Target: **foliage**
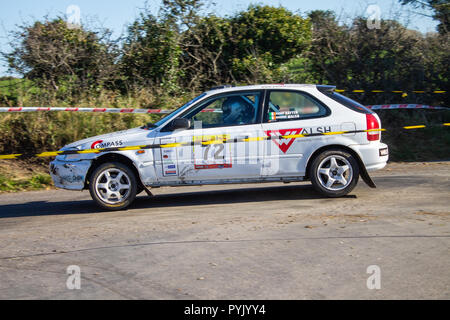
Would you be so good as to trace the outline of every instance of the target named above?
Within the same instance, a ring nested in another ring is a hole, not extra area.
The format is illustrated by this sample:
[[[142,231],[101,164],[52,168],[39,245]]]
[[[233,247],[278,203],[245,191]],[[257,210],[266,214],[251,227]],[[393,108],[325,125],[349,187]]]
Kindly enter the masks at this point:
[[[28,179],[14,179],[10,177],[0,174],[0,192],[14,192],[28,190],[34,190],[51,187],[52,181],[50,175],[46,174],[37,174]]]
[[[430,7],[439,23],[439,33],[423,34],[410,30],[393,20],[382,20],[379,29],[368,29],[365,18],[356,17],[348,24],[342,24],[333,12],[317,10],[304,15],[283,8],[264,5],[252,5],[229,16],[218,16],[208,12],[206,0],[164,0],[157,16],[145,9],[129,26],[123,38],[111,39],[111,33],[104,29],[96,30],[83,26],[75,29],[69,28],[63,18],[47,19],[29,24],[24,24],[12,33],[11,51],[1,53],[13,72],[23,75],[23,79],[0,78],[0,106],[54,106],[152,108],[174,109],[200,92],[214,86],[224,84],[282,83],[303,83],[332,84],[344,89],[364,89],[365,93],[345,93],[364,104],[411,103],[450,106],[450,94],[435,94],[413,93],[414,90],[449,90],[450,43],[448,31],[448,2],[440,0],[398,0],[405,4]],[[94,135],[137,126],[157,119],[159,115],[106,115],[54,113],[42,114],[2,114],[0,118],[0,153],[37,152],[61,148],[66,143]],[[397,148],[415,147],[402,136],[395,136],[391,142],[394,146],[394,155],[400,159],[412,156]],[[400,113],[381,114],[383,124],[397,123],[402,119]],[[443,158],[448,149],[439,144],[427,141],[427,145],[441,148],[445,153],[434,152],[436,157]],[[408,94],[391,93],[394,90],[408,91]],[[372,90],[385,90],[383,94],[369,92]],[[409,116],[411,121],[416,120],[413,115],[402,113]]]
[[[121,70],[127,81],[131,85],[136,84],[145,86],[160,85],[165,88],[173,90],[176,86],[179,75],[179,57],[181,53],[177,37],[176,31],[172,29],[167,21],[161,21],[156,17],[149,13],[145,15],[141,14],[140,18],[131,25],[128,29],[128,33],[123,46],[123,52],[121,60]]]
[[[410,4],[416,7],[427,8],[433,10],[433,18],[440,22],[438,26],[438,31],[442,34],[448,33],[450,28],[450,2],[447,0],[399,0],[402,5]]]
[[[37,21],[31,25],[21,25],[18,32],[12,32],[13,39],[10,44],[13,49],[10,53],[3,53],[11,69],[21,74],[26,78],[37,82],[42,85],[48,85],[57,94],[65,95],[74,93],[75,94],[100,87],[109,81],[115,72],[115,44],[107,39],[109,32],[104,29],[101,40],[98,33],[91,31],[87,31],[82,28],[70,28],[62,18],[58,18],[43,22]]]

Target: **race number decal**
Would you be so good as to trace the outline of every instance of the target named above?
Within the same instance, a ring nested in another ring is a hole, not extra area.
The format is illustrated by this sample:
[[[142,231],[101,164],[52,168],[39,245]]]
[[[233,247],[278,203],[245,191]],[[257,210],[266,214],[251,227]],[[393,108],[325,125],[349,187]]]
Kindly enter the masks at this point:
[[[194,169],[200,170],[201,169],[215,169],[230,168],[232,167],[231,156],[231,144],[226,144],[222,141],[230,137],[223,135],[218,135],[216,136],[206,136],[194,137],[194,145],[193,149],[194,163]]]

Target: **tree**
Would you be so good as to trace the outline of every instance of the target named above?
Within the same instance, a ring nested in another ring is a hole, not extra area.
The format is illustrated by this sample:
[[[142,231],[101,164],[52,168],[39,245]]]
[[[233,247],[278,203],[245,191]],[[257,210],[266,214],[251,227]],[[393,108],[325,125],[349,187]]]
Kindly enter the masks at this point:
[[[213,15],[209,15],[198,20],[196,24],[192,26],[183,33],[181,62],[180,66],[184,73],[183,82],[183,87],[187,87],[196,90],[203,90],[216,85],[231,82],[231,65],[225,58],[230,45],[229,40],[231,33],[231,26],[229,18],[223,18]]]
[[[270,69],[277,69],[279,65],[300,54],[309,48],[311,40],[311,25],[309,19],[304,19],[300,16],[291,12],[283,7],[278,7],[255,5],[251,5],[247,10],[239,13],[230,19],[231,28],[231,36],[229,40],[229,45],[224,58],[233,66],[233,76],[238,80],[244,80],[247,82],[255,82],[263,80],[268,80],[271,78]]]
[[[78,28],[69,28],[66,22],[61,17],[50,21],[36,22],[31,25],[20,26],[20,31],[13,33],[13,40],[10,44],[13,50],[7,53],[2,53],[7,60],[10,68],[27,78],[43,84],[49,84],[54,90],[58,90],[61,84],[73,84],[70,89],[77,92],[98,86],[111,80],[115,73],[114,60],[116,56],[115,45],[108,40],[110,33],[105,29],[102,34]]]
[[[192,38],[191,28],[196,28],[200,19],[199,12],[205,4],[203,0],[164,0],[157,17],[146,10],[128,29],[128,33],[123,46],[123,53],[121,61],[122,70],[129,84],[161,86],[170,92],[178,91],[181,79],[184,75],[184,68],[179,66],[183,57],[183,52],[189,44],[188,38]]]
[[[307,56],[312,65],[310,69],[314,77],[319,83],[332,84],[344,89],[363,89],[367,93],[354,95],[357,99],[369,104],[382,103],[389,101],[405,102],[401,95],[389,92],[396,90],[406,91],[410,93],[416,90],[432,91],[448,87],[448,76],[444,66],[448,58],[448,42],[440,40],[442,37],[431,36],[425,37],[418,32],[407,29],[395,21],[381,20],[380,29],[368,29],[364,18],[355,18],[351,25],[340,25],[333,13],[316,11],[309,14],[313,24],[313,42],[310,51]],[[432,103],[440,104],[443,102],[431,99],[445,97],[436,95],[432,96],[421,95],[410,98],[421,103]],[[371,94],[371,90],[384,90],[385,94]]]
[[[402,5],[410,4],[417,8],[425,8],[429,9],[433,11],[433,15],[432,17],[440,22],[438,26],[438,31],[442,34],[448,33],[450,26],[450,2],[447,0],[399,0]]]
[[[174,89],[180,76],[179,65],[179,58],[181,51],[178,41],[178,36],[176,32],[167,21],[162,21],[150,13],[141,14],[140,18],[128,27],[128,33],[125,39],[122,51],[121,64],[121,69],[127,83],[147,86],[160,85],[168,89]]]

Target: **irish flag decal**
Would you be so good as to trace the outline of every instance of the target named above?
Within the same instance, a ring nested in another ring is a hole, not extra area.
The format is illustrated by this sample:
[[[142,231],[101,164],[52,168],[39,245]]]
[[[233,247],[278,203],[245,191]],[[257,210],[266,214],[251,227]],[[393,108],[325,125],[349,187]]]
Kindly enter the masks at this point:
[[[293,128],[295,129],[290,129],[270,130],[266,131],[267,136],[272,137],[272,136],[276,137],[289,135],[293,135],[300,134],[302,130],[302,128]],[[281,138],[279,139],[274,139],[272,140],[280,149],[283,153],[286,153],[295,140],[295,138],[285,139]]]

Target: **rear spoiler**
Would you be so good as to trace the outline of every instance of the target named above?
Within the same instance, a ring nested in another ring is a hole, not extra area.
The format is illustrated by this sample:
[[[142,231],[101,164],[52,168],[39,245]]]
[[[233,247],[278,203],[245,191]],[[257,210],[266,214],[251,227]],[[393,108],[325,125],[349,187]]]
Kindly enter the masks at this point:
[[[321,92],[327,92],[334,91],[336,88],[336,86],[330,85],[316,85],[316,88]]]

